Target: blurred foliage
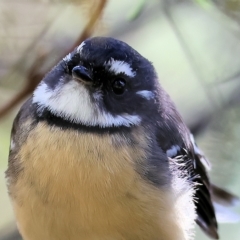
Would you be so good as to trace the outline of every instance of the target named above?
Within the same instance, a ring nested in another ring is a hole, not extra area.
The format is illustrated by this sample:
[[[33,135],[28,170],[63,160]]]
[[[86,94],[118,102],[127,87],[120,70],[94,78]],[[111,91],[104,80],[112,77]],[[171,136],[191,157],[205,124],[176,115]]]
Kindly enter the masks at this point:
[[[132,21],[138,18],[144,9],[145,5],[147,2],[147,0],[140,0],[139,3],[131,14],[130,13],[128,18],[131,22]]]
[[[240,0],[194,0],[203,7],[206,8],[208,8],[212,5],[216,6],[217,8],[228,16],[232,18],[238,22],[239,24],[240,18]]]

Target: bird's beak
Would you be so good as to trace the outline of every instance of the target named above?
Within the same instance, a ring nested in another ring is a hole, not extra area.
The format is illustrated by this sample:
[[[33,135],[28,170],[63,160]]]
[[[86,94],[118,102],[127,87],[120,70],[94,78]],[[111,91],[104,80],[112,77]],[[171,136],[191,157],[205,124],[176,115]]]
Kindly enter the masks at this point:
[[[72,76],[76,79],[85,83],[92,83],[93,81],[93,79],[89,70],[83,66],[75,66],[72,70]]]

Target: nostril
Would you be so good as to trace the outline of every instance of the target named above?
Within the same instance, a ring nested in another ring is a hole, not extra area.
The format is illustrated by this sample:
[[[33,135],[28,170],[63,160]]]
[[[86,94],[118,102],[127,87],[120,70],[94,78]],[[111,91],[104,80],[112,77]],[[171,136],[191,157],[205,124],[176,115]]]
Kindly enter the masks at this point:
[[[92,82],[93,80],[90,73],[88,69],[83,66],[75,66],[72,70],[72,74],[74,78],[76,78],[85,82]]]

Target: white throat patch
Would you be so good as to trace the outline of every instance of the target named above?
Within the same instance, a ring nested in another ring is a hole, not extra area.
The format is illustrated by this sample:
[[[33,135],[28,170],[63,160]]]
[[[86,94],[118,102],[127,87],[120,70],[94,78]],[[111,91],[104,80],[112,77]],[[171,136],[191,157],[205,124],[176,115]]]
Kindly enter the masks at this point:
[[[140,123],[141,121],[140,117],[136,115],[122,114],[123,115],[114,116],[111,114],[104,111],[100,111],[97,105],[90,98],[88,90],[82,85],[74,80],[70,80],[67,84],[61,84],[53,90],[48,88],[48,86],[43,82],[37,87],[33,94],[33,103],[37,103],[39,107],[38,111],[40,112],[47,108],[54,114],[64,119],[75,123],[82,124],[89,126],[111,127],[114,126],[127,126],[136,125]]]

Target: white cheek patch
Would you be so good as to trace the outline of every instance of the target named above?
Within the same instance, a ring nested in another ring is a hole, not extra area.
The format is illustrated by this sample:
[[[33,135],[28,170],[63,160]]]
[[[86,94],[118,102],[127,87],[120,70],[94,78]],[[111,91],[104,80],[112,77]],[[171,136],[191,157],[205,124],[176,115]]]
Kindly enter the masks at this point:
[[[84,46],[85,44],[86,46],[85,42],[83,42],[77,47],[77,51],[80,55],[82,50]]]
[[[67,120],[70,120],[75,122],[79,122],[79,115],[81,115],[85,118],[92,116],[92,112],[91,103],[89,98],[89,94],[86,91],[86,89],[75,81],[70,81],[69,83],[59,86],[53,90],[49,89],[45,83],[41,84],[35,91],[33,95],[33,103],[38,103],[41,111],[46,107],[53,113]],[[89,106],[89,108],[82,108],[81,105],[85,106]],[[81,103],[78,101],[81,100]]]
[[[39,85],[33,94],[33,103],[37,103],[39,107],[38,111],[41,113],[46,107],[54,114],[64,119],[75,123],[82,124],[89,126],[111,127],[114,126],[128,126],[137,125],[141,122],[141,118],[136,115],[123,114],[115,116],[111,114],[104,111],[100,111],[97,103],[92,102],[90,98],[89,92],[86,87],[76,81],[72,80],[65,84],[60,84],[57,88],[53,90],[48,88],[48,87],[44,82]],[[102,97],[98,94],[95,97],[99,99]]]
[[[175,157],[180,149],[181,148],[177,145],[173,145],[171,148],[166,151],[167,157],[171,158]]]
[[[152,99],[156,96],[155,95],[153,92],[146,90],[141,90],[143,91],[139,91],[135,93],[137,94],[144,98],[148,100]]]
[[[118,60],[114,60],[112,57],[109,61],[104,63],[104,66],[107,67],[107,71],[108,70],[114,73],[114,74],[118,74],[122,73],[126,75],[126,76],[133,77],[136,75],[136,72],[132,70],[131,66],[127,63],[123,61]]]

